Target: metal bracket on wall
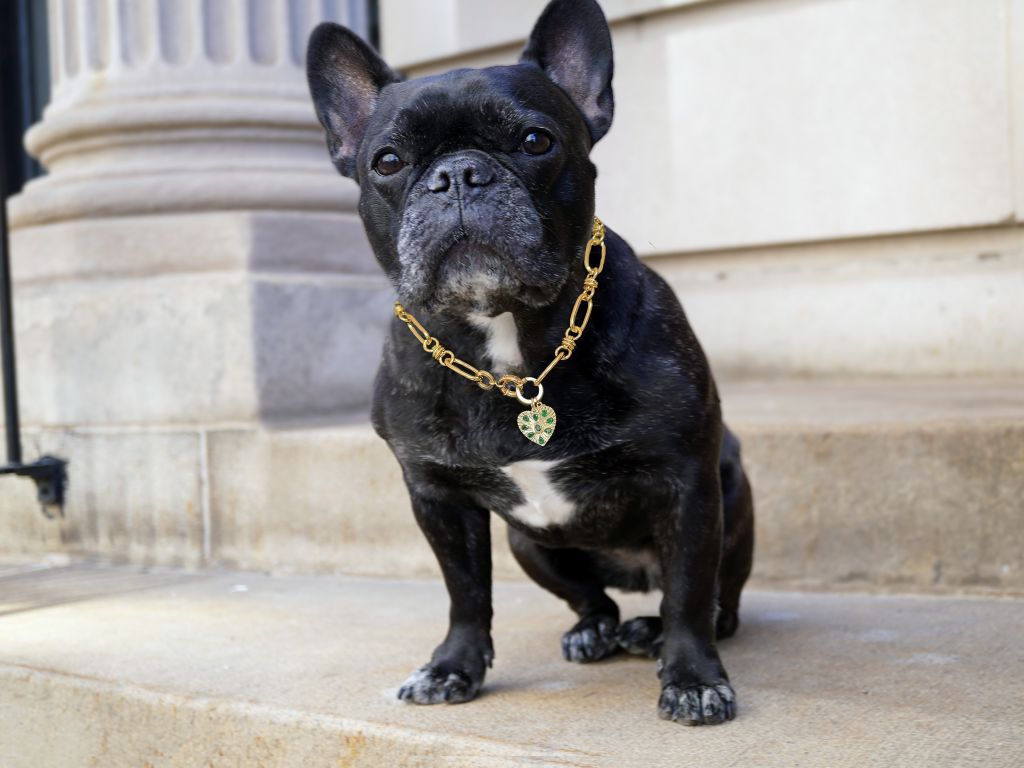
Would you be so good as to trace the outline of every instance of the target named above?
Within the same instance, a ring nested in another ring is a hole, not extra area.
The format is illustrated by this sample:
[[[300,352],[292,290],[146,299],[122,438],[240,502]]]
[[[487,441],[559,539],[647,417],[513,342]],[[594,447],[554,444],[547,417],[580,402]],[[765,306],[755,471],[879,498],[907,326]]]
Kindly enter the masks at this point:
[[[67,483],[67,461],[51,456],[44,456],[31,464],[14,464],[0,466],[0,475],[8,474],[30,478],[36,482],[39,501],[44,515],[49,519],[54,519],[56,515],[63,518],[65,494]]]

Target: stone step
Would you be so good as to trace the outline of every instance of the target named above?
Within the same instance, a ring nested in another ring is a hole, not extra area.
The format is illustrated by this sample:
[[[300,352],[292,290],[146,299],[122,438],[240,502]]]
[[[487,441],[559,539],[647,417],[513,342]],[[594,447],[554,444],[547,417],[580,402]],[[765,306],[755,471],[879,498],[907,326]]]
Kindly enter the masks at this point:
[[[743,439],[745,459],[753,482],[758,519],[754,582],[766,587],[851,588],[1024,593],[1024,381],[876,381],[784,381],[725,384],[721,390],[727,420]],[[435,561],[413,520],[396,462],[367,424],[258,429],[224,426],[123,431],[109,429],[35,430],[28,444],[72,459],[69,517],[58,525],[38,517],[30,484],[7,480],[0,495],[0,551],[30,556],[58,552],[160,564],[209,565],[286,572],[340,572],[391,577],[437,575]],[[503,523],[494,519],[495,563],[498,578],[522,577],[504,542]]]
[[[935,590],[966,589],[1024,592],[1024,382],[874,382],[851,383],[803,382],[746,383],[722,387],[726,418],[741,436],[753,485],[758,518],[754,579],[760,584],[818,588],[839,585]],[[314,432],[269,430],[255,439],[247,434],[211,436],[211,472],[217,476],[213,502],[219,509],[213,544],[217,561],[245,568],[275,568],[295,564],[373,575],[436,575],[434,559],[413,521],[395,460],[367,426]],[[503,523],[494,519],[495,559],[498,576],[521,577],[505,545]]]
[[[495,662],[479,699],[463,706],[416,707],[395,700],[396,687],[425,659],[444,631],[447,599],[437,580],[393,580],[338,576],[269,576],[255,573],[149,571],[80,564],[59,568],[0,568],[0,764],[7,768],[67,768],[74,766],[313,768],[332,766],[573,766],[586,767],[735,766],[958,766],[1015,767],[1024,764],[1024,699],[1019,682],[1024,672],[1018,639],[1024,629],[1024,600],[1000,598],[823,594],[751,591],[743,606],[740,632],[720,648],[740,700],[738,719],[726,726],[690,729],[655,718],[657,683],[653,662],[624,656],[588,666],[561,661],[558,638],[573,620],[567,608],[530,583],[508,582],[496,585]],[[655,596],[629,596],[621,600],[626,617],[655,610]]]

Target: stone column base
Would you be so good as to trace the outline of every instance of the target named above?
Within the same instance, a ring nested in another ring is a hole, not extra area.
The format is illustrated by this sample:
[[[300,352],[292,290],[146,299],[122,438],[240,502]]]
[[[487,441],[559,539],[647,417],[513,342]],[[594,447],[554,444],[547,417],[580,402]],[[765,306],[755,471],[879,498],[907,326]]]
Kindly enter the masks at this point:
[[[356,215],[238,211],[82,220],[16,230],[13,234],[15,301],[24,423],[31,425],[87,425],[196,424],[348,417],[366,411],[392,295],[370,252]]]

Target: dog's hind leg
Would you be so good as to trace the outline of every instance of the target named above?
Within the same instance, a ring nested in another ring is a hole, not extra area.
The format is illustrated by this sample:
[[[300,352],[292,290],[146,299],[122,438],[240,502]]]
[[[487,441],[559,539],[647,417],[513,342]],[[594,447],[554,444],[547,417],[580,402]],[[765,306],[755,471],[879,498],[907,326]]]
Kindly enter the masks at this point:
[[[599,660],[619,651],[616,633],[619,622],[619,609],[615,602],[605,593],[604,584],[600,577],[600,569],[588,553],[575,549],[554,549],[541,546],[510,526],[509,542],[513,555],[526,573],[541,586],[567,602],[572,610],[579,616],[579,621],[563,636],[561,644],[563,657],[568,661],[590,662]]]
[[[720,471],[723,495],[723,540],[722,557],[719,568],[719,609],[716,621],[716,636],[719,640],[730,637],[736,632],[739,624],[738,613],[741,593],[752,568],[754,541],[754,516],[752,490],[741,463],[739,440],[726,429],[724,433],[720,462]]]

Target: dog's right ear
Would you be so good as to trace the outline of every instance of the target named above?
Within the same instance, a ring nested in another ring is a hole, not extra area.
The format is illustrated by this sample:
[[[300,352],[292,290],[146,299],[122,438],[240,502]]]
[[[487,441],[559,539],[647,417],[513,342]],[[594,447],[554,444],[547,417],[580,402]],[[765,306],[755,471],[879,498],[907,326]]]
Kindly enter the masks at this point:
[[[330,156],[337,169],[346,176],[355,178],[355,157],[370,117],[375,111],[380,91],[387,85],[401,80],[368,44],[347,28],[330,22],[323,22],[312,31],[307,50],[307,79],[318,119],[325,129]]]

